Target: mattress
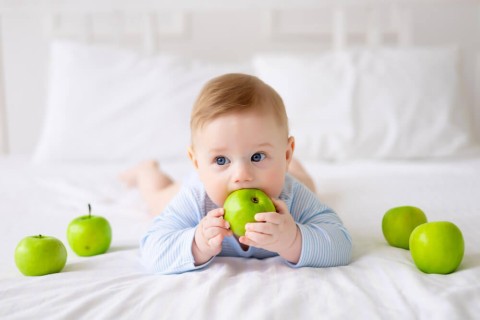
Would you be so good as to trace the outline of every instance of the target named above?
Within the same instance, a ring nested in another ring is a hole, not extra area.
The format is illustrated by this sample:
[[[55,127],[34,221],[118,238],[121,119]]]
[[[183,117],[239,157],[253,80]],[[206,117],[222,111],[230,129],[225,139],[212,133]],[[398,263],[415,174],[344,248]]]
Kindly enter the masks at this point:
[[[205,269],[177,275],[148,274],[139,261],[138,241],[151,222],[137,191],[122,185],[117,178],[119,172],[127,167],[127,163],[102,163],[34,164],[26,157],[0,157],[0,318],[97,319],[131,318],[152,319],[214,318],[231,319],[241,318],[260,319],[365,318],[412,319],[472,319],[480,315],[480,243],[478,231],[480,224],[480,158],[468,158],[437,161],[359,161],[346,163],[304,162],[317,184],[319,197],[337,212],[351,233],[353,240],[353,260],[348,266],[318,269],[312,268],[291,269],[277,257],[262,260],[226,257],[218,257]],[[387,245],[381,230],[381,221],[386,209],[401,205],[414,205],[423,209],[430,221],[452,221],[462,230],[465,241],[465,256],[458,270],[450,275],[424,274],[416,268],[408,251]],[[24,236],[43,234],[57,237],[67,245],[68,261],[62,272],[40,277],[25,277],[16,269],[13,256],[16,245]],[[113,231],[112,246],[106,254],[90,257],[77,257],[66,243],[66,227],[73,218],[87,213],[87,203],[92,205],[94,214],[102,215],[110,221]],[[188,162],[162,162],[162,167],[180,180],[191,170]]]

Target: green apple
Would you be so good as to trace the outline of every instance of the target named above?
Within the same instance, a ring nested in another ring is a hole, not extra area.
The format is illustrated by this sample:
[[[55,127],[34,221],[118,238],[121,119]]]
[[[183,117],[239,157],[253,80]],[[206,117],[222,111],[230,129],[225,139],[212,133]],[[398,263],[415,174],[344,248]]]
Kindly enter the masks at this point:
[[[256,222],[254,217],[257,213],[264,212],[275,212],[276,208],[270,198],[262,191],[258,189],[240,189],[231,193],[224,202],[224,219],[229,222],[232,232],[239,237],[245,235],[245,225],[250,222]]]
[[[392,246],[409,250],[409,240],[411,232],[419,225],[427,222],[427,218],[422,210],[413,206],[399,206],[401,207],[396,207],[389,210],[384,214],[382,222],[382,228],[383,234],[387,242]]]
[[[54,237],[39,235],[35,236],[29,236],[22,239],[18,244],[15,250],[14,257],[17,268],[19,269],[21,273],[27,276],[40,276],[60,272],[65,266],[67,258],[67,250],[61,241]]]
[[[464,253],[464,241],[462,233],[456,225],[450,222],[443,221],[433,222],[423,224],[414,229],[410,237],[410,251],[415,265],[422,271],[426,273],[447,274],[456,270],[462,261]]]
[[[89,214],[75,218],[68,226],[67,235],[68,242],[73,251],[80,256],[91,256],[105,253],[109,249],[112,237],[112,231],[109,222],[104,217],[91,215],[91,207],[89,203],[88,207],[89,209]]]

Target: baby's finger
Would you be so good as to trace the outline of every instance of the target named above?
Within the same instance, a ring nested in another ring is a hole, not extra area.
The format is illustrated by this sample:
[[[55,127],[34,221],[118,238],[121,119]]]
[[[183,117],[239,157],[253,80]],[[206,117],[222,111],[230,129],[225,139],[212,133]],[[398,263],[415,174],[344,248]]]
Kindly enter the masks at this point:
[[[242,236],[239,238],[239,242],[242,244],[249,246],[258,247],[259,245],[255,242],[245,236]]]
[[[273,234],[275,231],[276,225],[271,223],[247,223],[245,227],[246,231],[250,231],[255,232],[267,234]]]
[[[216,227],[212,227],[203,230],[204,237],[207,239],[210,239],[215,237],[220,234],[223,236],[228,236],[232,235],[232,231],[229,229],[222,228]]]
[[[273,241],[273,236],[271,235],[254,232],[246,232],[245,235],[246,238],[256,243],[258,247],[259,246],[263,246],[269,244]]]
[[[212,217],[223,217],[224,213],[224,209],[222,208],[217,208],[212,210],[207,213],[207,216]]]
[[[275,224],[280,224],[282,221],[282,217],[279,213],[275,212],[266,212],[262,213],[259,213],[254,216],[255,220],[259,222],[267,222]]]
[[[275,208],[276,208],[278,213],[283,214],[288,212],[289,211],[287,206],[285,202],[283,200],[277,199],[272,199],[272,201],[274,204]]]
[[[215,228],[215,227],[227,229],[231,228],[229,222],[220,217],[221,218],[215,218],[208,218],[204,220],[203,226],[204,230],[211,228]]]

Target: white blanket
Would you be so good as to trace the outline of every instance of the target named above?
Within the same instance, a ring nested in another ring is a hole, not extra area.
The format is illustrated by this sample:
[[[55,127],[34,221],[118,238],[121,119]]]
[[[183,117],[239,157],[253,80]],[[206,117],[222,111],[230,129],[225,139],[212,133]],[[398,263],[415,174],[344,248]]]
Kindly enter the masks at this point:
[[[203,270],[177,275],[160,276],[146,273],[138,259],[138,241],[150,222],[136,190],[127,189],[117,181],[117,174],[126,164],[98,165],[87,164],[67,165],[33,165],[25,158],[0,158],[0,318],[97,319],[203,319],[291,319],[334,318],[403,319],[410,318],[433,319],[472,319],[480,315],[480,203],[480,159],[471,159],[430,162],[358,162],[347,164],[305,163],[318,185],[321,199],[335,209],[352,234],[354,246],[353,261],[349,266],[323,269],[304,268],[294,271],[277,258],[263,260],[222,257]],[[455,223],[462,230],[465,240],[465,257],[459,269],[451,275],[430,275],[422,273],[415,267],[408,251],[388,246],[382,235],[381,221],[386,209],[401,205],[414,205],[423,209],[430,221],[447,220]],[[23,237],[40,233],[57,237],[68,247],[68,262],[61,273],[38,277],[25,277],[16,269],[13,257],[15,246]],[[77,257],[69,248],[66,239],[66,227],[73,218],[87,213],[87,202],[92,204],[94,214],[105,216],[111,223],[113,231],[112,246],[106,254],[87,258]],[[190,170],[186,163],[163,163],[163,167],[179,179]]]

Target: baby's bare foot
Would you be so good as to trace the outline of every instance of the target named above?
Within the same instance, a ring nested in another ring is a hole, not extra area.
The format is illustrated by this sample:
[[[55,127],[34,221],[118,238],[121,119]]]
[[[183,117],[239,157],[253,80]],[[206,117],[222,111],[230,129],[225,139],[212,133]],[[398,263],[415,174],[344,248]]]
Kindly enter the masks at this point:
[[[144,173],[149,173],[158,174],[159,168],[158,163],[154,160],[145,160],[134,166],[124,171],[119,174],[119,179],[123,182],[129,187],[133,187],[137,186],[138,180],[140,176],[146,174]]]
[[[155,183],[156,188],[160,189],[164,189],[174,184],[174,182],[171,178],[170,176],[169,176],[162,170],[157,166],[156,173],[156,185]]]

